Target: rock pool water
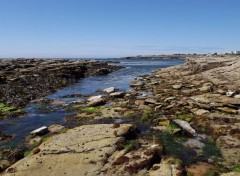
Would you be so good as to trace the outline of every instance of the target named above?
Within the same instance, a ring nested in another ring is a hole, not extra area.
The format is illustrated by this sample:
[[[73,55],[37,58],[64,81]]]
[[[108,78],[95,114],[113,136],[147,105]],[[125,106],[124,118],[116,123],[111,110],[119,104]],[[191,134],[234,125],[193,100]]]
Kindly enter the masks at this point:
[[[76,83],[68,86],[58,91],[51,95],[46,98],[59,100],[63,101],[67,103],[79,99],[78,97],[72,98],[63,98],[64,96],[72,94],[85,94],[92,95],[99,94],[96,90],[107,88],[112,86],[117,88],[121,90],[130,90],[129,83],[133,78],[141,75],[148,74],[157,69],[181,64],[185,61],[179,59],[163,60],[135,60],[108,59],[104,59],[104,61],[119,61],[121,65],[125,66],[125,68],[109,74],[107,75],[90,77],[80,80]],[[4,134],[16,135],[12,141],[0,144],[1,147],[5,146],[14,147],[21,143],[26,136],[33,130],[40,127],[44,126],[48,126],[54,124],[67,124],[64,120],[66,116],[70,115],[72,113],[66,111],[61,108],[56,109],[52,112],[46,112],[37,110],[38,104],[31,104],[25,108],[27,114],[22,117],[19,117],[11,119],[5,119],[0,122],[0,128]]]

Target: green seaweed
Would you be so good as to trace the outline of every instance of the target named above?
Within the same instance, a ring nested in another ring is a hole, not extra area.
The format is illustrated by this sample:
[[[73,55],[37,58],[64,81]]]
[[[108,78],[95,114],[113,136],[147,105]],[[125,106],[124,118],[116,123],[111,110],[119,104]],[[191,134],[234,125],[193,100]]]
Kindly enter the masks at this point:
[[[83,112],[89,114],[95,113],[99,112],[99,107],[85,107],[87,108],[83,108],[82,111]]]
[[[137,149],[140,147],[140,144],[138,140],[130,140],[132,141],[128,141],[128,143],[123,146],[126,151],[128,152],[132,150]]]
[[[220,148],[217,146],[215,141],[209,140],[207,141],[206,141],[204,146],[203,149],[203,155],[206,156],[210,156],[221,157],[221,155]]]
[[[141,117],[142,122],[144,122],[148,123],[155,119],[157,116],[157,115],[154,111],[148,110],[143,110],[142,119]]]
[[[240,173],[240,165],[237,165],[233,167],[233,171],[236,172]]]
[[[23,109],[19,109],[13,106],[10,106],[3,103],[0,103],[0,114],[4,116],[14,116],[21,115],[26,113]]]

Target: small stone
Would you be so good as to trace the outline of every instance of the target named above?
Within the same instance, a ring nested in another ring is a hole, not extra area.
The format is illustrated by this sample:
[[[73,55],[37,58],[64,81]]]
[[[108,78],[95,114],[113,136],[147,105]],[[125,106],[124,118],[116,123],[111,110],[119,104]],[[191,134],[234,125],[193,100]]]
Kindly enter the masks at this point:
[[[49,132],[48,127],[44,126],[42,127],[37,129],[31,132],[30,134],[36,136],[37,135],[41,135],[39,136],[44,135]]]
[[[102,92],[108,93],[109,93],[109,94],[114,92],[115,90],[115,88],[114,87],[110,87],[102,90],[104,91]]]
[[[223,89],[218,89],[218,91],[217,92],[222,95],[226,95],[226,91],[222,90]]]
[[[98,99],[94,99],[90,101],[87,105],[90,106],[97,106],[104,105],[106,102],[106,100],[102,98],[96,98]]]
[[[227,90],[229,91],[225,94],[229,97],[233,97],[236,93],[236,91]]]
[[[169,97],[165,99],[164,102],[168,102],[173,100],[177,98],[175,97]]]
[[[180,90],[182,88],[182,84],[178,84],[171,86],[174,88],[172,89]]]
[[[113,92],[115,93],[111,93],[110,96],[112,97],[119,98],[123,98],[125,96],[125,92]]]
[[[199,87],[199,91],[204,92],[210,92],[212,90],[212,86],[204,86],[200,88]]]
[[[89,99],[88,97],[88,101],[92,101],[102,98],[102,95],[97,95],[99,96],[91,96]]]
[[[192,112],[196,115],[201,116],[209,113],[209,111],[207,110],[202,109],[198,109],[198,110]]]
[[[240,94],[238,94],[233,97],[236,98],[240,99]]]
[[[184,130],[193,136],[196,136],[197,135],[196,132],[190,125],[187,121],[179,120],[180,119],[176,119],[172,121]]]
[[[156,100],[155,100],[151,98],[147,98],[144,102],[144,104],[147,104],[145,105],[150,104],[156,104],[157,103]]]
[[[195,149],[200,149],[205,145],[197,139],[189,139],[188,141],[184,143],[184,145],[190,148]]]

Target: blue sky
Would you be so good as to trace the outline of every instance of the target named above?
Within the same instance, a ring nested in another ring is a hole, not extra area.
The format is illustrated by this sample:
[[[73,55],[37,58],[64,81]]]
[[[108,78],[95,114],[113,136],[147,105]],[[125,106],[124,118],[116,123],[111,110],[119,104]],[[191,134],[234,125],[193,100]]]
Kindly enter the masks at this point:
[[[105,57],[117,57],[133,55],[184,53],[204,53],[217,51],[221,52],[235,50],[240,50],[240,1],[238,0],[0,0],[0,57]]]

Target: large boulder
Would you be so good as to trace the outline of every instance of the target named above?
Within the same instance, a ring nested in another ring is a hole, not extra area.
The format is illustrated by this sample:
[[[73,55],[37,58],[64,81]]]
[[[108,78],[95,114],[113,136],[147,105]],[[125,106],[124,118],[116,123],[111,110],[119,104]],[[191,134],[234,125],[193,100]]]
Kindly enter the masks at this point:
[[[99,124],[97,125],[87,125],[68,130],[67,132],[62,134],[56,135],[52,137],[48,140],[39,146],[38,153],[34,155],[30,155],[19,161],[6,170],[3,174],[5,176],[15,175],[16,176],[24,176],[28,175],[41,176],[45,175],[52,176],[59,175],[57,176],[72,175],[87,175],[91,176],[100,174],[100,171],[109,157],[116,151],[116,143],[123,140],[125,135],[132,130],[132,125],[126,124],[122,124],[116,127],[110,124]]]

